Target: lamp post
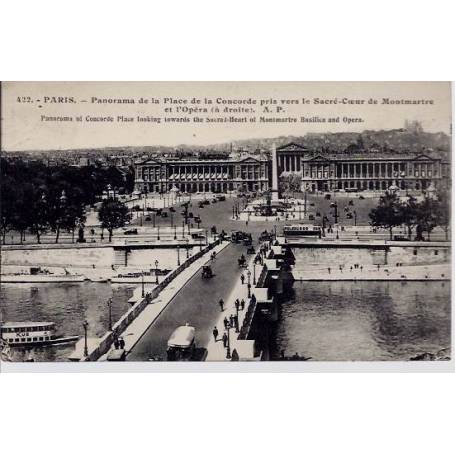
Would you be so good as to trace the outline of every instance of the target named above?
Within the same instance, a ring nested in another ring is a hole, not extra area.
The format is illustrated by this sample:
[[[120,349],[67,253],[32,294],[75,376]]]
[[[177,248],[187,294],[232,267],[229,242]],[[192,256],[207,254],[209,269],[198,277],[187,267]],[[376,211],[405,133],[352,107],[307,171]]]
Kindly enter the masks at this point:
[[[171,223],[171,228],[174,226],[173,221],[173,212],[170,213]]]
[[[84,334],[84,356],[87,357],[88,355],[87,335],[88,324],[89,325],[87,321],[85,321],[83,322]]]
[[[178,239],[177,238],[177,226],[174,225],[174,240]]]
[[[157,260],[155,260],[155,268],[156,282],[157,286],[159,284],[158,273],[158,267],[159,261]]]
[[[248,268],[247,273],[247,279],[248,297],[249,299],[251,296],[251,284],[250,282],[251,272]]]
[[[107,302],[107,304],[109,312],[109,331],[112,331],[112,298],[109,298]]]
[[[182,238],[186,237],[185,236],[185,222],[186,221],[182,220]]]
[[[253,285],[254,285],[258,284],[256,282],[256,263],[257,262],[253,261]]]
[[[177,248],[177,266],[180,266],[180,247],[178,243]]]
[[[157,239],[159,242],[160,238],[160,228],[158,225],[157,230]]]
[[[205,236],[206,244],[207,246],[209,242],[208,239],[208,232],[206,228],[205,230]]]
[[[236,311],[235,328],[235,333],[239,333],[239,318],[238,320],[239,312],[239,306],[240,305],[236,304]]]
[[[356,210],[353,211],[354,217],[354,225],[357,226],[357,215]]]
[[[141,294],[143,299],[145,296],[144,279],[144,273],[145,272],[141,271],[141,279],[142,292]]]
[[[230,347],[230,323],[228,322],[226,327],[227,331],[227,349],[226,358],[229,359],[231,358]]]

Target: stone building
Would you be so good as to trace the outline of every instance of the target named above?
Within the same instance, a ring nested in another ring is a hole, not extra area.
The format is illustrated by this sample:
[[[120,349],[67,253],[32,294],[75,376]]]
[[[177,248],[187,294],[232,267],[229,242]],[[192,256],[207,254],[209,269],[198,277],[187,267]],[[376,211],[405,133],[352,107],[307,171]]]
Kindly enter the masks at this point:
[[[450,162],[435,152],[415,153],[382,152],[372,151],[317,152],[295,143],[291,143],[274,149],[273,155],[276,159],[276,169],[278,180],[293,173],[301,177],[301,191],[326,191],[343,190],[360,191],[364,190],[383,191],[394,185],[403,190],[423,191],[428,188],[449,187],[450,177]],[[183,192],[223,192],[235,190],[252,191],[264,191],[272,189],[272,161],[271,157],[245,155],[234,158],[229,156],[219,157],[214,155],[202,157],[167,157],[141,160],[136,162],[135,189],[142,192],[165,192],[174,187]]]
[[[447,186],[450,175],[450,163],[442,159],[440,155],[429,153],[364,152],[337,153],[331,152],[314,152],[303,146],[292,143],[287,145],[277,148],[278,172],[280,177],[293,173],[301,175],[301,189],[308,191],[359,190],[387,190],[392,184],[403,190],[424,190],[430,187]]]
[[[181,159],[171,158],[158,158],[135,162],[135,190],[145,192],[161,192],[168,191],[174,187],[183,192],[223,192],[236,190],[251,191],[265,191],[269,189],[269,172],[270,163],[267,158],[251,156],[245,156],[237,158],[231,158],[227,157],[222,159],[210,158],[212,159],[194,157]]]

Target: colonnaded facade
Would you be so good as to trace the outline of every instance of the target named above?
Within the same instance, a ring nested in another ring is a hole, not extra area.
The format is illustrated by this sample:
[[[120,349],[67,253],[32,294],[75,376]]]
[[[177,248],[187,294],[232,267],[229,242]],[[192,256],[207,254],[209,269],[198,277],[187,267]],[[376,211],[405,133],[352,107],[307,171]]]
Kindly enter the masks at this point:
[[[399,153],[395,152],[355,151],[338,153],[332,152],[316,152],[294,142],[276,149],[278,181],[282,181],[289,175],[297,175],[301,182],[301,191],[320,191],[349,190],[361,191],[365,190],[380,191],[388,189],[393,185],[403,190],[421,191],[431,187],[449,187],[450,175],[450,162],[439,155],[431,152],[419,153]],[[270,156],[244,156],[236,158],[228,157],[220,158],[155,158],[136,162],[135,189],[142,192],[161,192],[168,191],[174,187],[183,192],[223,192],[236,190],[251,191],[266,191],[272,188],[272,164]]]
[[[400,189],[421,191],[431,187],[447,187],[450,176],[450,162],[443,160],[440,155],[434,155],[430,153],[364,152],[335,153],[331,152],[324,153],[314,152],[301,145],[293,143],[277,148],[278,172],[281,178],[286,175],[296,173],[301,176],[301,190],[306,191],[363,190],[385,190],[394,185]]]
[[[135,168],[135,190],[143,192],[163,192],[176,188],[183,192],[224,192],[236,190],[251,191],[268,191],[270,178],[269,173],[270,161],[266,158],[246,156],[239,158],[212,159],[188,158],[179,159],[173,158],[153,159],[137,162]]]

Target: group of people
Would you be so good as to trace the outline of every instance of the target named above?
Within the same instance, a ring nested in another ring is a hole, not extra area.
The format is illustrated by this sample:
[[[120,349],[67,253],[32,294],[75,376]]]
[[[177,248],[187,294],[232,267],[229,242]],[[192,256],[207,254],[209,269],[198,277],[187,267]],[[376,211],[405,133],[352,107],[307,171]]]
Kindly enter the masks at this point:
[[[114,344],[114,349],[124,349],[125,347],[125,342],[123,338],[121,337],[115,337],[113,345]]]

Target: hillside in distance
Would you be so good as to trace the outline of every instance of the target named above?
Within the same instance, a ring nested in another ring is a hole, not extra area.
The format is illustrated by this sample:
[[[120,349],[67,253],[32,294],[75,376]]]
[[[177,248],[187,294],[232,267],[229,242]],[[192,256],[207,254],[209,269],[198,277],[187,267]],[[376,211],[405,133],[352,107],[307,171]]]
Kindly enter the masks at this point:
[[[393,150],[398,152],[413,151],[419,152],[430,149],[435,151],[450,152],[451,146],[451,137],[444,133],[430,133],[422,131],[418,131],[402,128],[404,129],[384,130],[366,130],[360,133],[353,132],[339,133],[309,133],[303,136],[282,136],[275,138],[242,140],[233,142],[233,149],[241,147],[252,151],[256,148],[269,150],[274,142],[277,147],[292,142],[306,146],[311,150],[320,151],[326,150],[342,152],[354,146],[364,150],[370,150],[374,149],[384,151]],[[220,144],[213,147],[213,149],[220,150],[227,150],[227,144]]]

